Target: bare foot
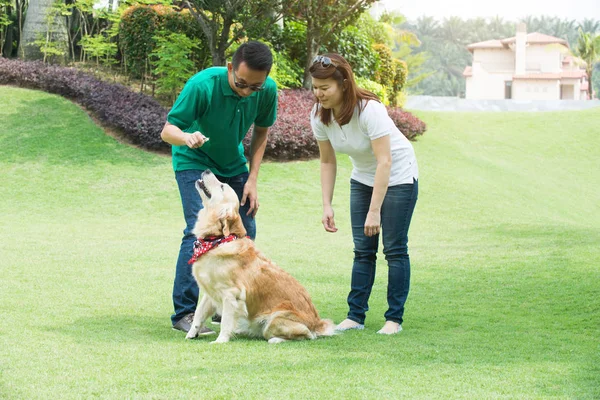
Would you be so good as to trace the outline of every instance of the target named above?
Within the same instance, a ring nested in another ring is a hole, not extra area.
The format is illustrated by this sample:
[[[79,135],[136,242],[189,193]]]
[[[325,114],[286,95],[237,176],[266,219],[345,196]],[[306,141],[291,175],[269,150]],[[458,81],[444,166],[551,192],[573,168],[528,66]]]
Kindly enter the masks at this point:
[[[399,324],[395,322],[391,321],[386,321],[384,325],[384,326],[376,333],[389,335],[396,334],[402,331],[402,326]]]
[[[359,330],[364,329],[364,325],[349,319],[346,319],[336,326],[335,330],[338,331],[344,331],[353,329],[357,329]]]

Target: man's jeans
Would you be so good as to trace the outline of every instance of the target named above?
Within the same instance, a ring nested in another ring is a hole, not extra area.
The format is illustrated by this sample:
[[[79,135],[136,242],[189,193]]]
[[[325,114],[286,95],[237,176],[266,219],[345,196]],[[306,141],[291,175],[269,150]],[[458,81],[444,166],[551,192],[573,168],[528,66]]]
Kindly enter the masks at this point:
[[[385,314],[386,321],[403,322],[404,305],[408,296],[410,281],[410,261],[408,253],[408,231],[418,195],[418,181],[414,180],[414,184],[404,184],[388,187],[381,209],[381,232],[383,244],[383,252],[388,264],[388,280],[387,295],[388,309]],[[349,309],[348,318],[363,325],[376,272],[376,260],[378,249],[379,235],[368,237],[364,234],[364,225],[372,197],[373,188],[351,179],[351,193],[350,202],[351,218],[354,246],[354,260],[352,273],[351,288],[348,298]]]
[[[180,193],[186,225],[184,230],[177,262],[173,290],[173,297],[174,313],[171,318],[173,324],[177,323],[182,317],[190,313],[194,313],[198,302],[199,290],[196,282],[192,274],[192,265],[187,264],[193,254],[193,244],[196,238],[192,233],[196,222],[198,213],[203,207],[201,198],[195,187],[195,183],[201,176],[203,170],[186,170],[175,173]],[[221,182],[229,184],[237,194],[240,201],[242,197],[244,186],[248,178],[248,172],[229,178],[216,176]],[[256,233],[255,218],[246,215],[251,202],[247,200],[245,206],[240,206],[240,214],[248,236],[254,241]]]

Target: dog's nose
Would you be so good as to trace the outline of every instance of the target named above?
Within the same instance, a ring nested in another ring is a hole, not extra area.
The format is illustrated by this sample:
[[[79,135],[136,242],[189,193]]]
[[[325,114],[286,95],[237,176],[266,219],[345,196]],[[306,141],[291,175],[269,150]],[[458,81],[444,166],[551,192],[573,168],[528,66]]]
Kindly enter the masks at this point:
[[[211,171],[208,169],[204,171],[201,176],[203,177],[207,175],[211,175],[212,173],[212,171]]]

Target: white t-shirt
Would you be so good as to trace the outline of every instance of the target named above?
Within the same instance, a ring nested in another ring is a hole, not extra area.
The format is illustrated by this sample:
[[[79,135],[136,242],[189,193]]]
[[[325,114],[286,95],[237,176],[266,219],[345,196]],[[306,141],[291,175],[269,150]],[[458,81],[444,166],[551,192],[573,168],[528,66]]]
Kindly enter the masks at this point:
[[[408,183],[413,183],[413,179],[418,179],[418,166],[413,147],[409,141],[400,131],[389,116],[384,105],[374,100],[369,100],[360,114],[357,106],[349,123],[341,127],[334,119],[328,126],[323,124],[316,114],[317,106],[316,103],[311,112],[311,124],[314,135],[318,141],[329,141],[336,152],[349,154],[353,167],[351,178],[363,184],[373,187],[374,185],[377,162],[371,146],[371,141],[386,135],[390,135],[392,163],[390,173],[389,186],[393,186]]]

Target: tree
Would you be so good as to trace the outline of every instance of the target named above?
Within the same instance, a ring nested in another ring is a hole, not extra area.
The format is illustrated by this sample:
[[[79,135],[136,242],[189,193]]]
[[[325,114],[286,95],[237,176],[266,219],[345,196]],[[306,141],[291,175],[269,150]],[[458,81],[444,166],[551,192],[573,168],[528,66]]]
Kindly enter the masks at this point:
[[[584,19],[578,26],[583,32],[587,32],[594,33],[600,32],[600,21],[591,19]]]
[[[595,33],[585,32],[580,29],[579,32],[579,38],[575,50],[575,54],[584,61],[586,64],[585,68],[589,86],[590,99],[593,99],[593,73],[596,62],[600,60],[600,35],[595,35]]]
[[[61,51],[65,56],[69,46],[65,15],[60,10],[64,4],[59,0],[30,0],[28,9],[26,15],[21,40],[19,44],[19,55],[26,60],[32,60],[45,59],[50,47],[54,50],[52,55],[57,55]],[[47,50],[40,49],[39,41],[45,41]],[[64,56],[60,57],[64,60]]]
[[[226,65],[226,53],[232,44],[246,36],[246,31],[261,32],[266,32],[282,15],[284,3],[286,7],[295,1],[273,0],[185,0],[185,3],[199,23],[207,39],[212,58],[212,64],[216,66]]]
[[[320,48],[336,31],[340,31],[350,24],[364,12],[375,0],[299,0],[290,5],[286,5],[290,16],[305,24],[306,24],[306,52],[307,56],[304,72],[303,86],[309,89],[311,83],[309,69],[314,58],[318,53]]]

